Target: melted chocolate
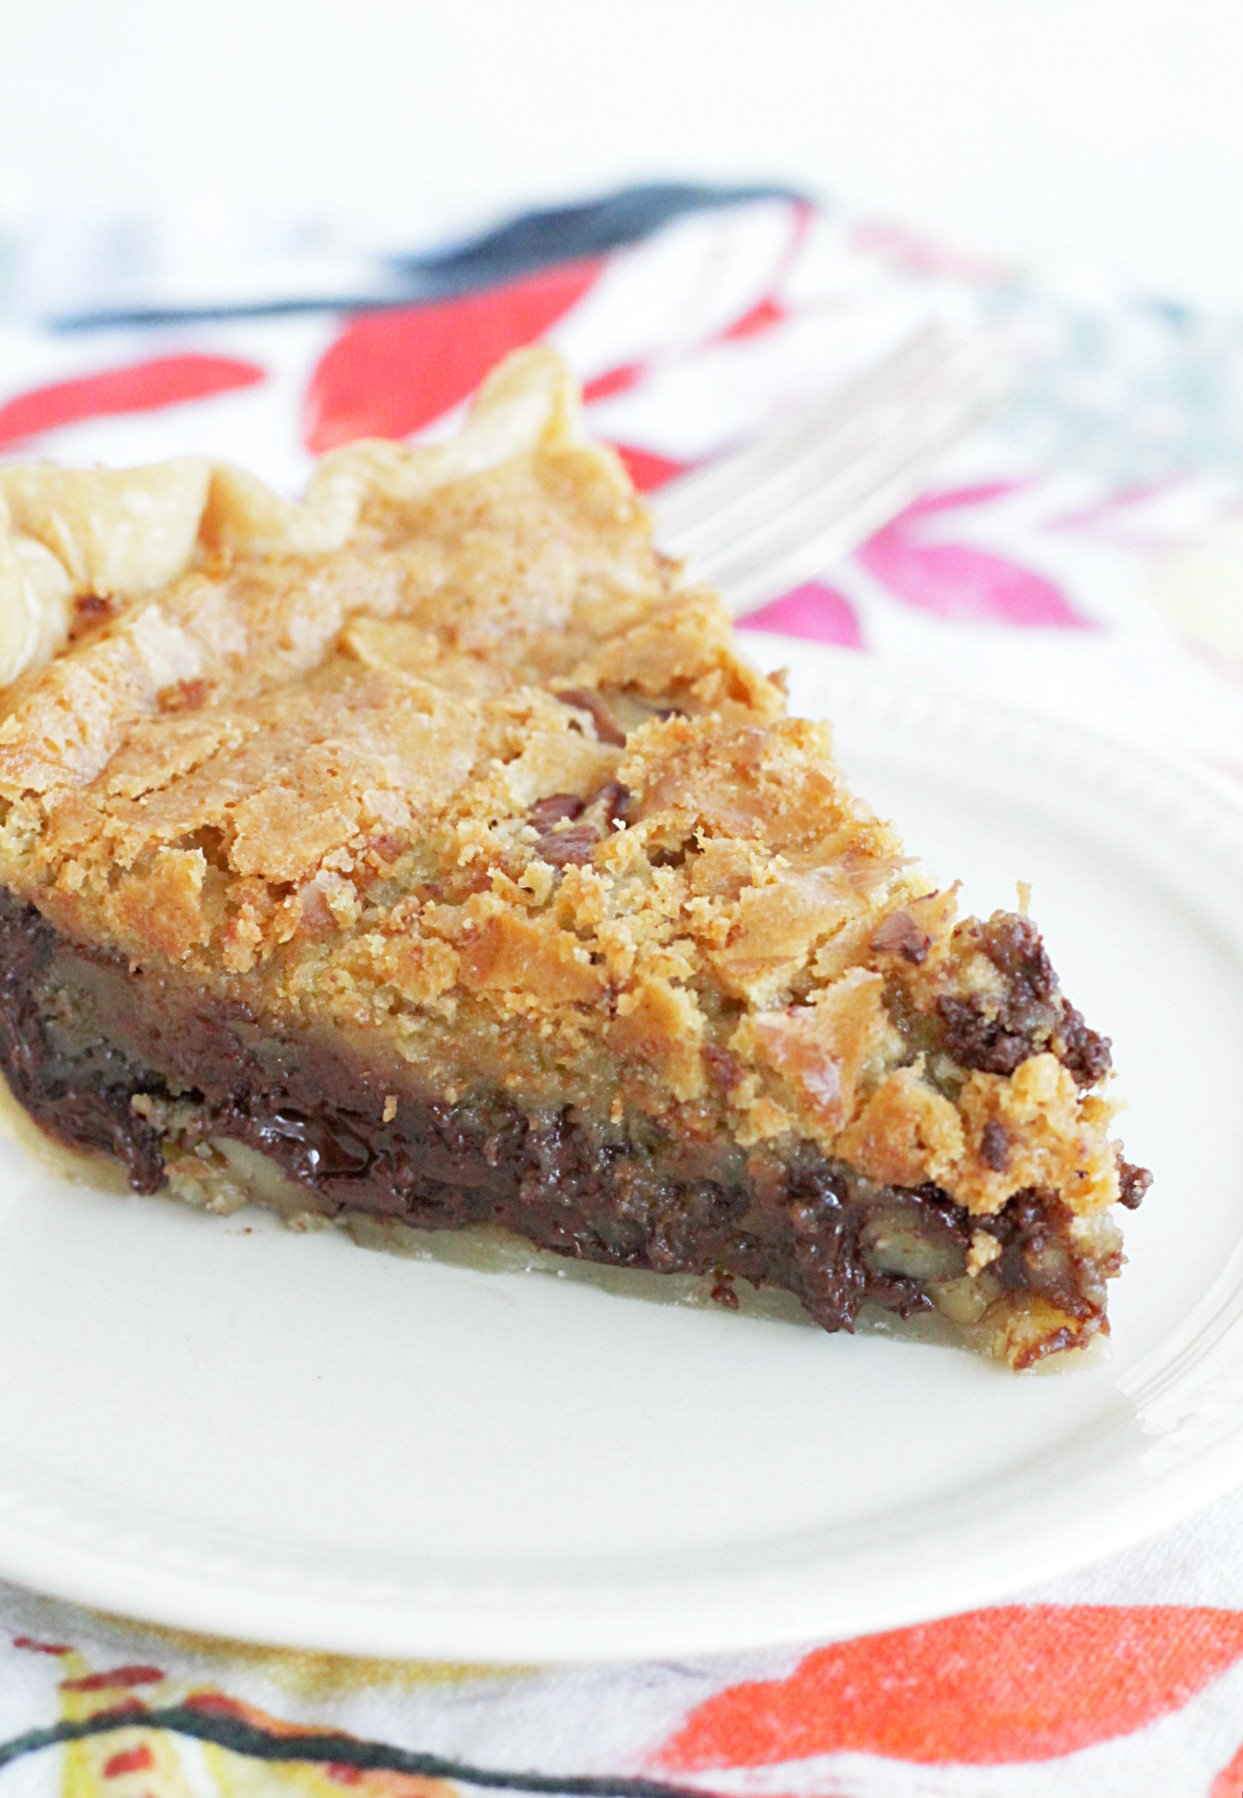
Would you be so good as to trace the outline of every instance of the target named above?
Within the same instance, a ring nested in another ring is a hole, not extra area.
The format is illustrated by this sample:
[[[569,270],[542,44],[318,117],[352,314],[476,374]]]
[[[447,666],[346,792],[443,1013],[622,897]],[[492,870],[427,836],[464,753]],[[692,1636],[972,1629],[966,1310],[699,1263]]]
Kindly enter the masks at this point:
[[[973,1230],[993,1230],[1002,1245],[996,1267],[1012,1291],[1039,1291],[1076,1318],[1098,1317],[1103,1308],[1102,1270],[1074,1255],[1056,1199],[1031,1190],[1016,1194],[996,1220],[973,1220],[938,1187],[875,1188],[805,1145],[786,1163],[757,1166],[729,1144],[713,1157],[642,1120],[643,1142],[625,1127],[572,1109],[525,1112],[508,1096],[487,1092],[453,1104],[409,1088],[410,1071],[368,1068],[344,1047],[307,1035],[277,1035],[246,1011],[173,976],[129,970],[120,958],[67,942],[34,910],[0,892],[0,1063],[17,1098],[48,1133],[72,1145],[103,1150],[125,1163],[134,1190],[154,1193],[166,1180],[162,1134],[135,1098],[191,1100],[190,1141],[232,1138],[265,1154],[306,1192],[308,1205],[329,1215],[354,1209],[430,1229],[499,1223],[544,1249],[612,1264],[715,1276],[714,1296],[729,1305],[734,1277],[785,1288],[827,1329],[848,1329],[865,1301],[908,1315],[930,1304],[925,1281],[962,1274]],[[903,1271],[911,1244],[937,1270],[918,1279]]]
[[[1049,1049],[1061,1060],[1081,1088],[1090,1088],[1102,1079],[1111,1066],[1110,1041],[1086,1025],[1081,1013],[1064,999],[1038,930],[1030,920],[1017,914],[999,913],[977,928],[978,946],[1005,980],[1003,996],[944,996],[936,1002],[949,1054],[964,1066],[1007,1076],[1030,1056]]]

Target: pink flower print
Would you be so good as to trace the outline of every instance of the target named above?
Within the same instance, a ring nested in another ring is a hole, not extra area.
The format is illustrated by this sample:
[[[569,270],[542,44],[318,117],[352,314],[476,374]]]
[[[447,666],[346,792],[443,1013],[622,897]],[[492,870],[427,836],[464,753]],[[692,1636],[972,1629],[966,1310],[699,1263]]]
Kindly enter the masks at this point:
[[[1043,575],[991,551],[961,542],[926,542],[923,537],[924,521],[948,511],[988,504],[1013,492],[1017,483],[997,482],[925,495],[909,506],[857,551],[859,564],[894,598],[948,622],[997,624],[1023,628],[1095,629],[1094,623],[1076,611],[1061,590]]]
[[[820,582],[810,582],[802,585],[746,616],[741,622],[751,628],[781,633],[856,649],[863,647],[863,638],[857,615],[852,605],[841,592]]]

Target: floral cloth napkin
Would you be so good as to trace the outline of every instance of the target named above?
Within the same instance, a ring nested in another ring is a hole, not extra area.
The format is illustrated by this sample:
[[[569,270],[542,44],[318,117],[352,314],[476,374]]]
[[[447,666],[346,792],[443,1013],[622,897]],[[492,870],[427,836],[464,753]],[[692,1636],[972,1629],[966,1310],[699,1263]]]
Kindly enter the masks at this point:
[[[1016,404],[938,469],[935,482],[844,563],[764,606],[751,624],[895,658],[971,688],[1068,713],[1120,734],[1170,740],[1243,778],[1243,351],[1238,324],[1125,292],[1094,268],[1001,269],[782,192],[653,187],[520,219],[420,254],[291,237],[265,290],[254,253],[200,285],[159,237],[106,236],[56,263],[55,294],[9,245],[9,299],[57,317],[0,324],[0,455],[127,463],[198,451],[235,459],[294,489],[316,454],[361,433],[399,437],[447,428],[487,368],[509,348],[543,335],[561,346],[584,383],[593,430],[616,445],[645,490],[741,440],[872,360],[929,316],[1004,324],[1031,360]],[[777,1798],[1017,1798],[1054,1793],[1243,1798],[1243,1493],[1135,1550],[996,1607],[841,1643],[638,1666],[504,1669],[365,1662],[215,1642],[116,1620],[0,1585],[0,1798],[60,1790],[68,1798],[242,1798],[261,1793],[428,1795],[487,1788],[648,1798],[695,1791]]]

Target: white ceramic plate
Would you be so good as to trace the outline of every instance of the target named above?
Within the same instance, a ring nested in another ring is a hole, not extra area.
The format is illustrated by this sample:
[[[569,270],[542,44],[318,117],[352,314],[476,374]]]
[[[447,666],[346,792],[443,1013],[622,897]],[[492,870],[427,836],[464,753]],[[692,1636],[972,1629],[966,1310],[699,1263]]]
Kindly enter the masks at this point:
[[[1155,1191],[1128,1225],[1130,1264],[1114,1291],[1111,1355],[1058,1377],[1018,1378],[957,1350],[874,1335],[831,1338],[809,1327],[637,1300],[537,1274],[487,1273],[363,1252],[333,1232],[300,1237],[251,1212],[226,1220],[62,1183],[13,1142],[0,1147],[0,1573],[72,1599],[204,1630],[341,1650],[498,1660],[654,1655],[864,1631],[979,1603],[1125,1544],[1215,1495],[1243,1473],[1243,812],[1209,777],[1040,722],[923,693],[861,660],[765,638],[762,658],[792,662],[799,709],[834,715],[846,770],[977,910],[1010,903],[1023,876],[1069,993],[1114,1035],[1132,1154],[1157,1169]]]

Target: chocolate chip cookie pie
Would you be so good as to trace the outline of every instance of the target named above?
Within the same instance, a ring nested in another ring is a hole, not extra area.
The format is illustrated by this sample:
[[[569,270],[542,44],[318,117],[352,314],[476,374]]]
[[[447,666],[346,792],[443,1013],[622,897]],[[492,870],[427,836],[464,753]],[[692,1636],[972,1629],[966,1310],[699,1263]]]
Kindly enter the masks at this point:
[[[695,1276],[727,1307],[752,1286],[784,1288],[827,1330],[850,1328],[863,1306],[907,1316],[934,1307],[973,1344],[1022,1368],[1106,1329],[1106,1287],[1122,1261],[1114,1207],[1137,1203],[1148,1180],[1110,1140],[1109,1045],[1065,998],[1029,917],[959,918],[954,888],[934,884],[835,769],[828,727],[788,716],[782,688],[742,659],[721,605],[654,548],[648,518],[615,457],[582,438],[574,390],[551,352],[530,350],[492,375],[459,437],[436,448],[359,442],[324,459],[301,502],[287,502],[237,468],[190,459],[128,472],[0,469],[0,1059],[13,1095],[49,1136],[122,1163],[132,1187],[226,1208],[246,1198],[305,1213],[439,1231],[486,1225],[564,1257]]]

